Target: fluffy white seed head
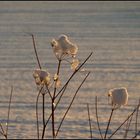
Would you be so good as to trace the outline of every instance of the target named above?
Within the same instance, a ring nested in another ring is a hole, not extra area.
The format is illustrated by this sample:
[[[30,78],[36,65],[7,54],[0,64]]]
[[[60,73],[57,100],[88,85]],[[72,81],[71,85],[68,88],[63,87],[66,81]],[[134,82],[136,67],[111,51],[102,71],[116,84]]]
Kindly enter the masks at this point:
[[[58,39],[57,40],[53,39],[51,42],[51,44],[53,48],[53,50],[57,58],[59,59],[63,56],[68,55],[72,55],[70,56],[75,57],[78,51],[78,48],[76,44],[74,44],[71,42],[70,41],[66,35],[60,35]]]
[[[124,87],[120,87],[122,88],[116,88],[109,90],[108,96],[111,98],[112,105],[114,106],[118,106],[119,107],[123,105],[126,105],[128,102],[128,93],[126,88]]]

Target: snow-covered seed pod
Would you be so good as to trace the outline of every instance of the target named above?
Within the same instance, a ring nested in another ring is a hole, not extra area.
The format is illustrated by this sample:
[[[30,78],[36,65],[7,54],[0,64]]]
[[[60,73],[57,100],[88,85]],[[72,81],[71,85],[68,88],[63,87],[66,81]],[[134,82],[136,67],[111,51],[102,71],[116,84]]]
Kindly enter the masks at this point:
[[[71,55],[73,57],[75,57],[78,51],[78,48],[76,44],[74,44],[70,41],[66,35],[60,35],[58,40],[53,39],[52,38],[51,45],[55,54],[58,59],[60,59],[64,56]]]
[[[112,106],[121,107],[122,105],[126,105],[128,102],[128,93],[126,88],[124,87],[120,87],[122,88],[118,88],[110,89],[108,95],[111,99]]]

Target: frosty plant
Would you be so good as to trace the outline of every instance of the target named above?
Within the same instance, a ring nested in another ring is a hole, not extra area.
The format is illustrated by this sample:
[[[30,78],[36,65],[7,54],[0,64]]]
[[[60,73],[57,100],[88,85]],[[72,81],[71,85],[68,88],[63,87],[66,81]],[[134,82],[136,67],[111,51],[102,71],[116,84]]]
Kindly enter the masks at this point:
[[[128,101],[128,93],[126,88],[122,87],[120,88],[116,88],[109,90],[108,97],[111,98],[111,103],[112,107],[110,116],[107,126],[104,138],[106,139],[107,134],[111,120],[114,110],[118,109],[119,108],[123,105],[126,105]]]
[[[8,107],[7,118],[6,125],[5,123],[6,127],[4,130],[4,127],[0,121],[0,135],[1,135],[6,139],[8,139],[8,131],[10,116],[11,105],[13,93],[13,86],[11,86],[11,90],[10,97],[8,104],[9,104]]]
[[[119,108],[123,105],[127,105],[128,99],[128,93],[126,88],[124,87],[120,87],[122,88],[116,88],[109,90],[108,97],[111,98],[111,103],[112,107],[117,109],[118,108]]]
[[[108,99],[112,102],[108,104],[111,105],[111,113],[107,122],[107,126],[105,131],[105,135],[103,137],[103,134],[101,130],[100,123],[98,115],[98,100],[96,95],[95,99],[95,110],[97,125],[99,132],[101,140],[102,139],[106,139],[107,137],[108,132],[112,117],[115,110],[120,109],[121,106],[127,105],[128,101],[128,97],[129,97],[127,90],[125,87],[122,87],[118,88],[110,89],[108,95]],[[117,129],[113,132],[112,133],[108,138],[109,139],[111,139],[122,127],[123,126],[127,123],[126,128],[124,135],[124,137],[121,137],[126,139],[127,138],[127,134],[129,130],[130,125],[132,120],[133,115],[136,113],[135,124],[135,135],[131,138],[133,139],[137,137],[140,133],[140,130],[139,132],[137,125],[138,127],[138,115],[140,103],[140,99],[138,104],[134,109],[131,114],[127,116],[125,120],[119,125]],[[90,115],[89,106],[87,103],[88,118],[89,122],[90,134],[91,140],[92,138],[92,131]]]
[[[47,68],[42,69],[41,65],[36,48],[35,40],[33,35],[31,35],[35,52],[35,53],[39,68],[34,70],[33,75],[36,84],[39,91],[36,102],[36,108],[37,128],[37,133],[38,139],[41,138],[43,139],[44,137],[46,128],[49,121],[51,120],[52,128],[52,137],[55,138],[56,138],[58,134],[64,120],[73,103],[76,96],[81,87],[87,78],[89,76],[90,72],[87,73],[85,77],[77,88],[73,97],[61,120],[59,125],[58,128],[56,128],[55,123],[55,111],[60,103],[61,100],[68,86],[72,79],[77,73],[77,72],[81,71],[81,69],[91,56],[92,54],[91,52],[88,57],[81,63],[80,63],[78,58],[77,57],[78,47],[77,45],[72,43],[66,35],[60,35],[58,39],[52,39],[51,43],[52,48],[58,62],[57,67],[56,73],[53,75],[47,70],[45,69]],[[62,85],[61,80],[60,74],[61,70],[61,65],[63,62],[64,61],[69,62],[72,73],[64,85]],[[41,94],[42,96],[42,120],[43,128],[41,132],[42,133],[40,137],[38,114],[38,101]],[[45,110],[45,95],[47,95],[48,93],[50,100],[51,98],[51,114],[46,119]]]

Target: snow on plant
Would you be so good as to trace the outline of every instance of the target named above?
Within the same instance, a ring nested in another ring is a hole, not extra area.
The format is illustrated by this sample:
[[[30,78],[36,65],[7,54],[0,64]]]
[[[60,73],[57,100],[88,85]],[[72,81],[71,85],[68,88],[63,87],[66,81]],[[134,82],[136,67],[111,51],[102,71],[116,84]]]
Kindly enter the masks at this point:
[[[127,105],[128,101],[128,93],[126,88],[124,87],[120,87],[122,88],[117,88],[111,89],[109,90],[108,97],[111,98],[111,102],[112,106],[116,107],[115,106],[118,108],[122,106],[123,105]]]
[[[58,64],[57,65],[56,74],[55,72],[54,76],[50,76],[53,75],[47,71],[43,69],[42,69],[40,61],[37,53],[35,41],[33,34],[32,37],[35,53],[37,60],[39,68],[40,69],[35,69],[33,72],[33,76],[35,80],[35,82],[39,90],[39,92],[37,96],[36,105],[36,109],[37,129],[37,135],[39,139],[40,137],[39,127],[38,112],[38,101],[41,94],[43,99],[42,102],[42,117],[43,127],[42,134],[41,138],[43,139],[45,134],[45,130],[50,119],[51,119],[52,127],[52,137],[55,138],[56,138],[58,134],[62,124],[67,114],[71,107],[78,92],[83,84],[87,78],[89,76],[90,72],[87,73],[85,77],[77,88],[73,97],[60,122],[60,124],[56,130],[55,121],[55,114],[54,112],[59,104],[71,80],[77,73],[77,72],[81,71],[81,69],[86,62],[91,57],[92,53],[80,64],[78,57],[77,59],[78,46],[70,41],[70,39],[65,35],[61,35],[57,38],[59,39],[53,39],[50,42],[51,45],[54,53],[57,59]],[[72,70],[72,74],[63,86],[60,79],[61,79],[60,75],[61,71],[61,64],[64,62],[62,61],[66,61],[69,62],[70,66],[70,67]],[[47,120],[45,114],[45,113],[45,97],[48,93],[51,100],[51,113]],[[59,88],[60,90],[57,89]]]

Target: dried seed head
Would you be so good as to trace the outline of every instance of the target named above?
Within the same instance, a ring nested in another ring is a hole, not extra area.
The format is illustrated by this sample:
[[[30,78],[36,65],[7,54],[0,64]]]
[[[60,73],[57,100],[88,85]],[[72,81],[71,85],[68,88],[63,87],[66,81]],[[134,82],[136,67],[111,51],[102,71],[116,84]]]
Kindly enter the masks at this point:
[[[41,81],[39,77],[38,77],[34,79],[36,80],[35,81],[37,85],[41,85]]]
[[[66,35],[60,35],[59,39],[57,40],[53,39],[51,42],[52,47],[55,54],[58,59],[60,59],[64,56],[71,55],[73,57],[75,57],[78,51],[78,49],[77,45],[74,44],[70,42],[70,41]]]
[[[49,85],[50,83],[51,78],[50,80],[50,75],[47,71],[43,70],[37,69],[35,71],[34,69],[33,76],[35,79],[36,84],[39,85],[43,85],[44,84]]]
[[[44,83],[47,85],[49,85],[51,80],[50,75],[51,74],[47,74],[49,75],[44,78]]]
[[[72,70],[76,70],[76,69],[79,65],[79,60],[77,59],[73,59],[71,64],[71,68]]]
[[[117,105],[119,107],[123,105],[126,105],[128,102],[128,93],[126,88],[122,87],[120,88],[116,88],[109,90],[108,96],[111,98],[112,105],[115,106]]]

